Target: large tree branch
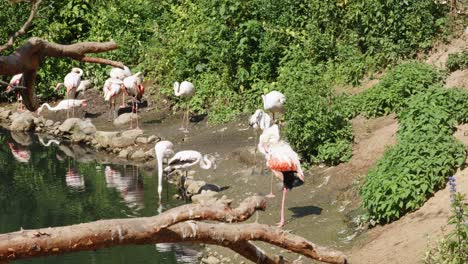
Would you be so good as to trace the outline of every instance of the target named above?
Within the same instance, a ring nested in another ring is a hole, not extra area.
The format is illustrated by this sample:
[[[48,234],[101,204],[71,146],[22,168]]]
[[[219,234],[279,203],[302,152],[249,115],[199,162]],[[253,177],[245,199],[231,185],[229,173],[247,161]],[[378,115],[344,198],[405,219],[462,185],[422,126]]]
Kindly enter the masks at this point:
[[[31,26],[32,22],[36,15],[40,4],[41,4],[42,0],[38,0],[36,1],[32,1],[33,3],[31,9],[30,14],[27,20],[19,30],[13,34],[11,36],[7,42],[3,45],[0,46],[0,52],[1,52],[13,46],[15,39],[25,34],[27,29]]]
[[[191,219],[223,221],[231,222],[244,221],[256,211],[265,209],[266,203],[263,197],[250,197],[243,201],[238,208],[232,209],[228,202],[218,202],[206,205],[186,205],[169,210],[158,216],[142,218],[102,220],[83,224],[34,230],[26,230],[0,235],[0,262],[12,260],[87,250],[91,250],[120,245],[177,242],[194,242],[216,244],[230,248],[249,259],[255,261],[261,259],[262,263],[287,263],[278,256],[270,257],[248,241],[253,240],[264,241],[285,248],[312,258],[331,263],[347,263],[344,255],[338,252],[328,250],[317,246],[303,238],[288,233],[279,229],[259,224],[211,224],[193,221],[183,222]]]
[[[19,73],[23,73],[24,85],[27,89],[22,92],[23,102],[28,110],[35,111],[39,106],[35,93],[34,83],[37,72],[41,64],[46,57],[56,57],[69,58],[80,61],[92,63],[98,63],[123,68],[123,63],[106,59],[86,57],[87,53],[99,53],[113,50],[118,48],[117,44],[113,41],[109,42],[85,42],[68,45],[63,45],[49,42],[39,38],[30,38],[26,43],[21,46],[12,54],[7,56],[0,56],[0,75],[13,75]]]

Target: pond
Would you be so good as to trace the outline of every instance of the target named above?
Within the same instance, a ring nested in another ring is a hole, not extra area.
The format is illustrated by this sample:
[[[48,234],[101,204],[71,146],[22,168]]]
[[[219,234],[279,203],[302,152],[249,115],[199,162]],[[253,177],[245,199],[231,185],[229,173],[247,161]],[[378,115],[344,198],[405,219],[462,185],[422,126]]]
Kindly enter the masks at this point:
[[[41,142],[50,144],[47,148],[33,135],[0,130],[0,233],[4,233],[27,229],[75,224],[103,219],[148,216],[158,215],[157,177],[136,167],[110,164],[100,164],[91,159],[84,162],[80,162],[71,157],[66,145],[58,145],[52,142]],[[133,263],[195,263],[201,250],[193,245],[177,244],[151,245],[117,247],[95,251],[75,253],[27,260],[20,260],[13,263],[98,263],[102,264]],[[178,191],[175,186],[169,185],[164,188],[165,209],[180,205],[181,201],[170,199]]]

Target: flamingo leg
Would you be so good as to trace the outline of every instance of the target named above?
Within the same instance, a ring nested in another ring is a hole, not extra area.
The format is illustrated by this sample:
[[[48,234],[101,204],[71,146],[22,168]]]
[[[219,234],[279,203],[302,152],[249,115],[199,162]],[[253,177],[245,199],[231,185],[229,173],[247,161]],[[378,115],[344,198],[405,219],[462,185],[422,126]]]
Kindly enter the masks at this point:
[[[125,107],[126,106],[125,103],[125,92],[122,92],[122,103],[121,108]]]
[[[189,102],[187,99],[186,104],[186,123],[184,131],[184,133],[188,133],[190,131],[188,130],[189,124]]]
[[[67,113],[67,120],[69,117],[69,107],[70,109],[69,105],[69,101],[66,102],[68,102]],[[66,98],[67,96],[67,101],[69,99],[68,92],[67,90]]]
[[[135,98],[135,104],[136,120],[136,129],[140,129],[139,125],[138,114],[138,100],[137,102]]]
[[[265,197],[270,198],[272,198],[277,197],[273,194],[272,189],[273,191],[273,174],[271,174],[271,178],[270,185],[271,189],[270,187],[270,193],[265,196]]]
[[[133,119],[134,105],[134,101],[132,98],[132,107],[130,119],[131,123],[130,125],[130,129],[133,129]]]
[[[185,124],[186,113],[184,110],[183,114],[182,123],[180,128],[179,129],[179,130],[184,131],[185,131],[185,126],[184,128]]]
[[[287,190],[284,186],[283,188],[282,205],[281,210],[281,214],[280,221],[277,225],[277,227],[283,227],[284,225],[285,219],[284,212],[285,202]]]

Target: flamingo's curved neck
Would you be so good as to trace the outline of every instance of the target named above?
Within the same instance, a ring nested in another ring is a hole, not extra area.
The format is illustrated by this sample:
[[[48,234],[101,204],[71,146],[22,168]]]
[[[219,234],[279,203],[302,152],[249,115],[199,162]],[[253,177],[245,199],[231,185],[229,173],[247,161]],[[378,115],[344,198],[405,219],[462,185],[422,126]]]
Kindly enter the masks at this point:
[[[200,167],[203,169],[210,169],[212,165],[212,163],[210,159],[209,160],[207,155],[205,155],[200,161]]]
[[[158,149],[156,152],[157,162],[158,180],[158,191],[159,197],[161,200],[162,187],[163,169],[163,160],[164,150],[162,150]]]

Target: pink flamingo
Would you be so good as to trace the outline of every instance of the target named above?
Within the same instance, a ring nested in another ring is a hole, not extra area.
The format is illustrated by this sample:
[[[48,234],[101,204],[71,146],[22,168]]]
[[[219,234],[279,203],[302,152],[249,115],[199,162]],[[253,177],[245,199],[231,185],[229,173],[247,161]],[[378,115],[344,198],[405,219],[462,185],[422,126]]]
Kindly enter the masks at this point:
[[[104,97],[105,101],[109,101],[110,107],[109,105],[110,109],[108,120],[109,122],[111,119],[111,113],[114,113],[113,117],[115,117],[115,103],[116,99],[119,94],[122,94],[123,86],[123,81],[119,79],[112,78],[108,78],[105,82],[104,87]],[[123,101],[124,100],[123,94],[122,97]],[[123,102],[121,103],[124,104]]]
[[[64,83],[58,83],[55,88],[54,90],[56,90],[62,86],[65,86],[67,90],[66,92],[67,98],[68,99],[71,92],[77,93],[76,92],[76,91],[79,86],[81,81],[81,77],[83,74],[83,70],[79,68],[72,68],[71,72],[66,75],[64,79]],[[69,112],[67,108],[67,119],[69,116]],[[74,109],[72,107],[73,113],[73,117],[74,115]]]
[[[139,72],[135,74],[125,78],[123,81],[124,87],[125,87],[125,91],[128,95],[132,96],[132,113],[135,112],[137,116],[136,124],[136,128],[139,129],[138,118],[138,101],[140,101],[144,93],[145,88],[142,84],[143,81],[141,76],[141,72]],[[134,128],[133,127],[133,118],[131,118],[131,122],[130,129]]]
[[[276,143],[280,141],[279,127],[276,124],[272,126],[265,128],[260,136],[259,140],[258,149],[265,157],[266,158],[268,158],[268,152],[271,144]],[[270,193],[265,196],[268,198],[274,198],[275,196],[272,191],[273,189],[273,175],[271,175],[270,184]]]
[[[13,88],[15,86],[17,86],[21,84],[23,75],[22,73],[20,74],[18,74],[14,75],[10,81],[8,86],[7,87],[6,92],[10,92]],[[20,93],[18,92],[16,92],[17,100],[17,109],[20,111],[24,110],[22,102],[22,97]]]
[[[281,213],[281,218],[278,227],[284,226],[285,219],[284,214],[285,201],[287,190],[290,190],[294,187],[301,186],[304,182],[304,174],[302,170],[299,158],[297,153],[291,148],[289,144],[284,141],[279,141],[271,144],[267,147],[267,166],[279,179],[283,181],[283,191]]]

